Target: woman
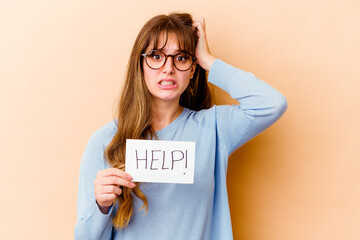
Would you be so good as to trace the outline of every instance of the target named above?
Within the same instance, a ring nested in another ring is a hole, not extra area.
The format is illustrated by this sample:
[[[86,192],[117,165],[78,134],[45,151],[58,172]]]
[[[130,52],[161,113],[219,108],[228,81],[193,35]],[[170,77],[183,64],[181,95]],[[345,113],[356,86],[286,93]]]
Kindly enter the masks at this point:
[[[126,79],[119,104],[117,118],[95,132],[90,139],[83,156],[80,171],[77,217],[77,221],[75,233],[76,239],[119,239],[124,240],[161,239],[232,239],[232,234],[226,184],[226,173],[228,156],[239,147],[275,122],[285,111],[287,107],[286,99],[276,90],[252,74],[233,67],[211,55],[207,43],[204,19],[200,18],[193,21],[190,14],[175,14],[155,16],[146,23],[138,35],[132,50],[128,66]],[[133,183],[130,175],[124,172],[125,166],[125,139],[152,139],[196,142],[196,157],[194,184],[142,183]],[[211,99],[205,72],[209,72],[208,81],[228,92],[231,96],[239,101],[240,105],[211,107]]]

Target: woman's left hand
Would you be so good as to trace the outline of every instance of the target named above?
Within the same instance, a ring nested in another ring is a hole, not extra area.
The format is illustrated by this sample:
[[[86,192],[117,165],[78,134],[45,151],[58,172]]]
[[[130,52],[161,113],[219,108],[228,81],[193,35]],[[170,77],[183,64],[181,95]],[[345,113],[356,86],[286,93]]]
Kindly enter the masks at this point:
[[[207,41],[206,31],[205,24],[205,19],[201,17],[202,18],[195,18],[193,21],[193,26],[197,32],[198,38],[199,36],[198,41],[195,53],[196,59],[197,57],[197,62],[201,67],[207,71],[209,71],[212,64],[215,60],[216,59],[215,57],[211,55]]]

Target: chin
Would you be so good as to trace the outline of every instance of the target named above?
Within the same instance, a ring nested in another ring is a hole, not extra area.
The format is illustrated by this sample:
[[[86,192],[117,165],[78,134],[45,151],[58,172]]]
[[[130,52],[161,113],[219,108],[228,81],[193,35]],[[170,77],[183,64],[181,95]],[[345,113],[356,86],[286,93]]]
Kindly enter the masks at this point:
[[[171,102],[175,101],[179,102],[180,98],[180,96],[159,96],[155,98],[158,100],[162,101],[166,101]]]

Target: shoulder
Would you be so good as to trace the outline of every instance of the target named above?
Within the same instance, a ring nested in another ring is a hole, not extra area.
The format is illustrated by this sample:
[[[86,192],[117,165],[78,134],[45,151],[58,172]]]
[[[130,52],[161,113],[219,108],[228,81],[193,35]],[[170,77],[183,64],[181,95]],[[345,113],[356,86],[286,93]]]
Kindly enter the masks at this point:
[[[80,167],[80,174],[82,179],[85,179],[89,177],[92,179],[95,179],[96,173],[100,170],[109,167],[105,158],[104,151],[108,145],[111,141],[117,129],[117,124],[115,121],[111,121],[96,130],[91,136],[88,141],[82,156]]]
[[[103,169],[108,166],[106,166],[106,162],[104,158],[104,151],[105,149],[111,141],[117,130],[117,124],[115,121],[111,121],[98,129],[92,134],[88,141],[82,156],[81,167],[81,171],[89,171],[90,168],[96,173],[99,169]]]
[[[114,136],[117,130],[117,124],[116,120],[112,120],[99,128],[92,134],[89,140],[89,144],[94,144],[99,145],[99,144],[103,146],[104,147],[108,145]]]

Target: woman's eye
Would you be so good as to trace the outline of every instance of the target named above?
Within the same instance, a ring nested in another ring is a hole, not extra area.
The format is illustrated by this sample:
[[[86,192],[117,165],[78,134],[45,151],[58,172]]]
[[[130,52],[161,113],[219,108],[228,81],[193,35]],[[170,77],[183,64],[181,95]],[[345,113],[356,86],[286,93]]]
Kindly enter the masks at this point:
[[[184,61],[188,60],[188,57],[185,55],[180,55],[176,57],[176,60],[180,62],[184,62]]]
[[[155,51],[150,53],[149,53],[147,57],[147,58],[152,60],[157,61],[163,60],[164,57],[162,53],[160,52]]]
[[[157,60],[161,59],[161,55],[157,54],[153,54],[152,57],[153,59]]]

